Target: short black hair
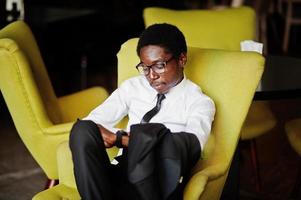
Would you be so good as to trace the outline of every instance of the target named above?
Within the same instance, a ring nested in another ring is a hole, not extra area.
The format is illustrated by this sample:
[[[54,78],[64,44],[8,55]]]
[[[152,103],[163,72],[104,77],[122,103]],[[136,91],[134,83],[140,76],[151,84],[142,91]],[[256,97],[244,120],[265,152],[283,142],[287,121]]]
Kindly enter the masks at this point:
[[[144,47],[150,45],[157,45],[163,48],[169,53],[170,53],[177,59],[178,59],[181,53],[187,53],[187,47],[185,38],[183,34],[176,26],[170,24],[164,23],[160,23],[162,24],[154,24],[146,28],[140,35],[136,51],[137,51],[138,57],[140,54],[140,50]]]

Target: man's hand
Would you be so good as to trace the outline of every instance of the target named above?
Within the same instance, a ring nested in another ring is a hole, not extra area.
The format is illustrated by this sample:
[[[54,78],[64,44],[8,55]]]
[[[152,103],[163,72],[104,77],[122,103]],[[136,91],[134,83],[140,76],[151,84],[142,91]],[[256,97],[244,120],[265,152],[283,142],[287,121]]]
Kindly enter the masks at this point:
[[[116,135],[107,129],[100,125],[98,125],[100,132],[104,142],[106,148],[110,148],[114,146],[116,141]]]
[[[106,148],[110,148],[114,146],[116,142],[116,134],[115,134],[102,126],[98,124],[99,125],[97,125],[100,131],[102,137],[104,141],[104,143]],[[129,140],[129,136],[123,136],[122,137],[122,143],[123,147],[128,147]],[[127,134],[129,135],[129,133]]]

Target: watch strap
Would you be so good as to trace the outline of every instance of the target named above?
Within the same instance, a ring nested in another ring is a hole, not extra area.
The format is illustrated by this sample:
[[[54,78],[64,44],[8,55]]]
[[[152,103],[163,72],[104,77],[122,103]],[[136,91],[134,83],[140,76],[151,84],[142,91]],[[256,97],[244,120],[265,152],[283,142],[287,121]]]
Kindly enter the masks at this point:
[[[116,133],[116,139],[115,146],[119,148],[123,148],[122,141],[122,136],[127,135],[127,133],[126,132],[122,130],[118,130]]]

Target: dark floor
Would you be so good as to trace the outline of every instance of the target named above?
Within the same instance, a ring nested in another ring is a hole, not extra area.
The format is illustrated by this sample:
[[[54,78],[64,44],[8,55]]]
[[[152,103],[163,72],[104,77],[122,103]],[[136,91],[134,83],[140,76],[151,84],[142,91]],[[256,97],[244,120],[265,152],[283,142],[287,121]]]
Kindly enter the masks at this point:
[[[31,199],[35,193],[42,190],[46,182],[46,178],[40,168],[30,155],[28,151],[25,147],[16,131],[11,118],[7,110],[3,108],[4,104],[1,104],[0,127],[0,194],[0,200],[24,200]]]
[[[261,182],[261,189],[259,193],[256,191],[254,175],[254,171],[252,169],[250,159],[250,152],[246,143],[241,143],[242,160],[240,169],[241,171],[240,181],[241,191],[241,196],[246,198],[249,193],[251,199],[265,199],[276,200],[297,199],[294,195],[293,189],[296,183],[301,177],[298,177],[298,172],[301,162],[301,158],[294,151],[289,144],[284,131],[284,122],[290,119],[301,116],[301,99],[297,99],[293,100],[283,100],[270,102],[273,111],[277,118],[278,122],[275,128],[271,131],[255,139],[259,162]],[[251,198],[253,196],[257,198]]]

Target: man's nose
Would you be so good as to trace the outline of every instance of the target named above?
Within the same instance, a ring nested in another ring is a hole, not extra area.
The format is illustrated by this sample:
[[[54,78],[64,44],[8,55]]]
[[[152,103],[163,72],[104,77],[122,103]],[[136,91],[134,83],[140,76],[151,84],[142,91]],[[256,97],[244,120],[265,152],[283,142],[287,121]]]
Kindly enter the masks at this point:
[[[149,76],[150,78],[151,79],[153,80],[159,78],[159,75],[155,72],[154,71],[151,67],[150,70]]]

